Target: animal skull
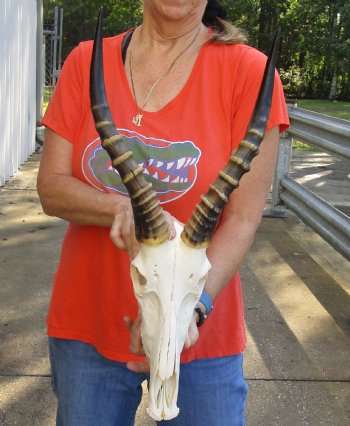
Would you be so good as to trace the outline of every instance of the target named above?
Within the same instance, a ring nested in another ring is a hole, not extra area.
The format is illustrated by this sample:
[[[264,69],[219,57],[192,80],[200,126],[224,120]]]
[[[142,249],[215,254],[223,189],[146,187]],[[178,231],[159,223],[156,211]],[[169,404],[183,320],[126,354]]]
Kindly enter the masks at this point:
[[[208,273],[211,267],[206,255],[206,249],[214,232],[217,222],[231,192],[238,187],[239,181],[243,174],[249,171],[251,161],[258,153],[260,144],[263,139],[268,120],[274,83],[274,78],[279,36],[277,35],[269,56],[254,112],[246,134],[236,151],[232,153],[227,164],[210,187],[207,194],[203,195],[185,226],[175,223],[177,233],[175,239],[169,241],[169,231],[164,215],[151,185],[144,179],[142,167],[135,163],[132,152],[128,150],[126,140],[118,132],[113,122],[107,101],[103,76],[102,43],[102,13],[100,13],[93,50],[90,75],[90,91],[91,107],[97,129],[102,142],[129,193],[133,210],[136,236],[141,244],[140,250],[131,265],[131,275],[134,287],[134,292],[139,304],[142,320],[141,330],[144,349],[150,364],[150,402],[149,413],[155,420],[170,419],[178,415],[179,410],[176,405],[178,390],[180,363],[180,357],[193,313],[202,291]]]
[[[205,249],[193,249],[184,244],[180,237],[182,230],[182,225],[175,221],[177,234],[175,239],[166,241],[160,245],[152,246],[141,244],[140,250],[131,265],[131,276],[134,288],[134,292],[140,307],[142,340],[144,349],[150,365],[150,384],[149,388],[150,400],[149,415],[156,420],[170,419],[178,415],[179,410],[176,404],[178,392],[180,357],[188,331],[195,307],[201,295],[208,272],[211,266],[207,258]]]

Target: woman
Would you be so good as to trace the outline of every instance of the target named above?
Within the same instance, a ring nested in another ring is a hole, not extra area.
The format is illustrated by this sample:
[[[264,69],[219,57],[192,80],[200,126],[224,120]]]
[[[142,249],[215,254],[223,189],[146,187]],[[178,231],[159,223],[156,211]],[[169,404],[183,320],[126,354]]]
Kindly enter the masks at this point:
[[[147,376],[140,337],[140,322],[129,276],[130,259],[136,255],[138,249],[130,204],[125,189],[102,151],[90,110],[89,97],[89,70],[92,45],[88,42],[79,45],[67,59],[43,123],[48,128],[38,180],[38,190],[45,212],[71,222],[64,240],[48,317],[48,329],[54,389],[58,397],[57,425],[132,425],[141,396],[140,384]],[[244,135],[255,103],[266,59],[261,53],[243,44],[244,36],[224,20],[224,11],[217,1],[195,0],[144,0],[144,19],[140,27],[104,41],[105,80],[109,105],[119,131],[128,138],[135,157],[142,160],[167,214],[171,236],[175,232],[172,216],[183,222],[187,221],[200,195],[205,192]],[[269,122],[260,155],[253,161],[251,171],[243,177],[239,188],[232,194],[207,252],[212,268],[205,284],[205,293],[199,305],[202,314],[195,312],[183,353],[178,403],[181,413],[167,424],[182,425],[244,425],[244,406],[247,390],[242,371],[242,354],[246,343],[238,269],[254,238],[272,178],[278,143],[278,134],[289,125],[280,81],[277,76]],[[196,324],[211,308],[212,303],[215,307],[198,334]]]

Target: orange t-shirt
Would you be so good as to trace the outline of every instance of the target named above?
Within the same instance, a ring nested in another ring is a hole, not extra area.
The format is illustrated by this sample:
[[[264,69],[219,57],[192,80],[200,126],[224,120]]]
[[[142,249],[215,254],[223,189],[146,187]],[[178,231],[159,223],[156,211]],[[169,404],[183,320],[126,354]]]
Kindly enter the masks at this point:
[[[128,139],[137,161],[143,165],[165,209],[182,222],[187,222],[201,194],[205,193],[227,161],[231,152],[244,136],[258,92],[266,59],[262,53],[245,45],[225,45],[207,44],[202,47],[189,79],[179,94],[159,112],[145,112],[141,127],[136,127],[131,121],[137,110],[125,73],[121,55],[121,43],[123,35],[104,39],[104,67],[107,97],[118,131]],[[129,273],[130,262],[126,253],[117,249],[109,239],[109,228],[70,224],[64,239],[61,256],[55,280],[48,318],[48,335],[56,337],[81,340],[91,344],[106,357],[123,362],[140,359],[129,351],[129,332],[122,321],[124,316],[136,317],[138,309]],[[67,58],[43,123],[73,144],[73,175],[85,183],[103,191],[127,195],[118,174],[113,170],[108,156],[101,147],[90,110],[89,91],[89,72],[92,42],[82,42]],[[215,308],[200,331],[200,341],[192,348],[182,352],[182,361],[187,362],[198,358],[223,356],[243,352],[246,342],[239,274],[237,273],[215,301]],[[268,130],[279,125],[282,132],[288,126],[288,116],[281,84],[277,74]]]

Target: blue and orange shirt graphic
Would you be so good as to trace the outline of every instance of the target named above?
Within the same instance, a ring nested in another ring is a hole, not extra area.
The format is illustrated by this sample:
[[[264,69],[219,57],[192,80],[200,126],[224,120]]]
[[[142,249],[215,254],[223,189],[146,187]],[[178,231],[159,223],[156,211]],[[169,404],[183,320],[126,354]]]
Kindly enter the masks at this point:
[[[182,196],[192,188],[197,179],[197,165],[202,152],[192,141],[180,141],[174,142],[162,139],[147,137],[135,132],[124,129],[117,129],[125,137],[128,147],[133,153],[135,161],[144,168],[145,179],[151,183],[161,203],[166,203]],[[119,173],[113,168],[108,153],[102,148],[100,139],[98,137],[87,146],[82,157],[82,170],[85,177],[91,185],[101,190],[105,190],[127,196],[127,191],[121,180]]]

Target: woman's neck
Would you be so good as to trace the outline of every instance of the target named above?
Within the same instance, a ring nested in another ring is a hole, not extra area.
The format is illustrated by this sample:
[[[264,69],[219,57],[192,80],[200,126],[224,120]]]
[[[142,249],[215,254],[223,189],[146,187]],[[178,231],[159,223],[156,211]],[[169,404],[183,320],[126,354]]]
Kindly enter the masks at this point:
[[[186,16],[182,19],[154,19],[156,15],[145,11],[144,20],[142,25],[135,30],[126,56],[125,67],[130,87],[136,102],[140,108],[138,116],[143,111],[158,111],[178,94],[185,84],[189,77],[201,47],[207,39],[208,33],[207,28],[201,23],[201,15],[194,20],[194,16]]]
[[[207,1],[201,0],[203,3],[202,5],[197,3],[194,7],[192,3],[185,4],[173,2],[154,2],[150,0],[144,0],[144,12],[142,28],[142,42],[146,48],[151,48],[158,45],[159,48],[166,50],[170,48],[174,49],[178,45],[180,46],[186,43],[195,36],[201,26],[204,27],[201,21]]]
[[[176,50],[176,48],[187,44],[199,31],[202,32],[205,28],[201,22],[190,22],[180,26],[178,25],[169,26],[165,25],[149,25],[147,20],[141,25],[139,42],[145,50],[159,49],[161,51],[166,52],[170,50]]]

